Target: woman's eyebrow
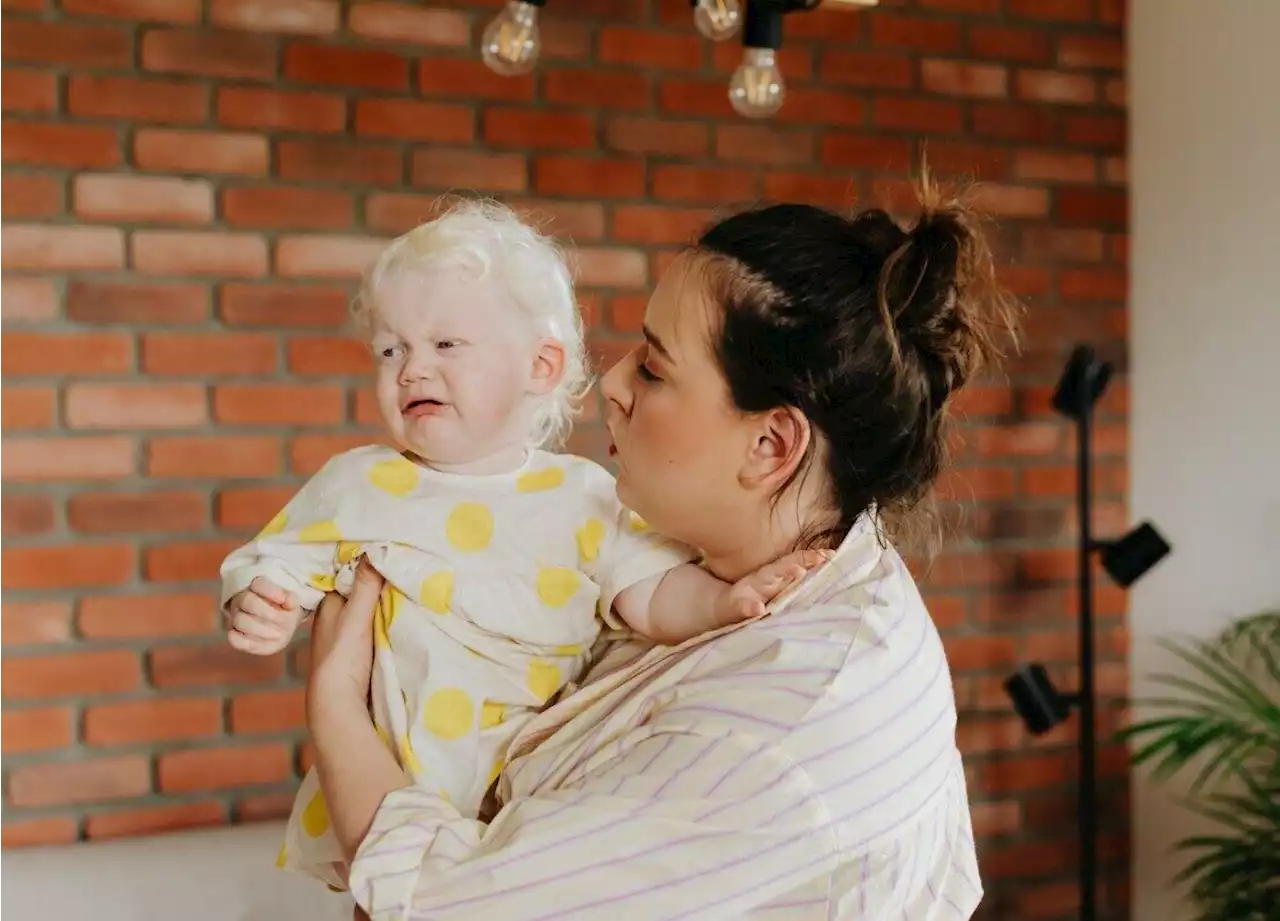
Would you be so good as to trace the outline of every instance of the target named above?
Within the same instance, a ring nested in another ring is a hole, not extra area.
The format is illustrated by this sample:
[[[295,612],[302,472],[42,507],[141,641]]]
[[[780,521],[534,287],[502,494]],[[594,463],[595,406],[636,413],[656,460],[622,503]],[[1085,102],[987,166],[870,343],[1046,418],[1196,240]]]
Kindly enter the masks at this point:
[[[673,362],[671,354],[663,344],[658,336],[646,325],[643,328],[643,334],[646,340],[653,349],[658,352],[660,356],[668,362]]]

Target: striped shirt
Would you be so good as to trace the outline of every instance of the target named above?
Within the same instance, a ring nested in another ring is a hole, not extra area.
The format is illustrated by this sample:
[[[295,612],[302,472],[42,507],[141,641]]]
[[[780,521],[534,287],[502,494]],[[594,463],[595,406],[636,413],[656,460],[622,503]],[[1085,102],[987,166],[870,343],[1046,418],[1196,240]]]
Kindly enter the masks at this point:
[[[771,615],[669,648],[620,643],[602,657],[580,686],[532,722],[517,739],[497,791],[503,806],[489,825],[463,818],[433,790],[411,787],[387,795],[351,867],[350,889],[374,921],[493,919],[499,921],[713,921],[719,919],[822,921],[969,919],[982,896],[955,726],[954,694],[941,642],[902,559],[864,521],[849,534],[832,561],[771,606]]]

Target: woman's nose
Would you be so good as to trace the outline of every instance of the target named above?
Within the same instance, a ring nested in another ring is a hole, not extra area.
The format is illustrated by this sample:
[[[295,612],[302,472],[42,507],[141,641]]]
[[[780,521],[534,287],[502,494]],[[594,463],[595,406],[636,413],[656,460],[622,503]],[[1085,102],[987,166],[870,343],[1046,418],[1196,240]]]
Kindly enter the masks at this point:
[[[608,403],[613,405],[625,415],[629,415],[632,401],[632,393],[629,383],[633,372],[635,351],[633,350],[621,359],[610,368],[601,379],[601,391]]]

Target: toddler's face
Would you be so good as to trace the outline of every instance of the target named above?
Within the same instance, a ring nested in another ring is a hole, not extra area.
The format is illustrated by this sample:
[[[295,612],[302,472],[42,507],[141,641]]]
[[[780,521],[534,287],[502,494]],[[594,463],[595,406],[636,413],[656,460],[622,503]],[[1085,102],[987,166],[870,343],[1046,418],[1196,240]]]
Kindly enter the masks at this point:
[[[473,280],[454,268],[434,267],[397,273],[384,280],[376,294],[371,342],[376,370],[376,396],[389,433],[404,447],[435,465],[475,473],[492,472],[522,457],[529,426],[529,396],[538,389],[534,380],[536,342],[519,309],[501,287],[486,280]]]

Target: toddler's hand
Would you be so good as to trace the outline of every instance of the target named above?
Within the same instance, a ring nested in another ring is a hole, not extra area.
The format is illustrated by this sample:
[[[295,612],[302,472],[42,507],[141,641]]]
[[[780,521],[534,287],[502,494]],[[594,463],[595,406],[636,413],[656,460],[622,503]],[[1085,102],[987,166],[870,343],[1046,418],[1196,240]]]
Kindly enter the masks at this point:
[[[240,592],[231,598],[227,606],[227,617],[229,622],[228,639],[233,647],[255,655],[271,655],[280,651],[288,645],[302,618],[302,609],[296,596],[260,575],[251,582],[249,588]]]
[[[830,551],[807,550],[794,552],[762,567],[726,589],[717,610],[717,623],[728,625],[764,615],[767,604],[805,576],[808,571],[831,559],[833,555]]]

